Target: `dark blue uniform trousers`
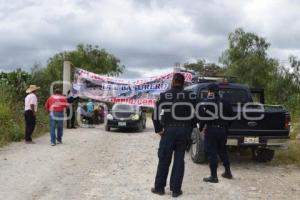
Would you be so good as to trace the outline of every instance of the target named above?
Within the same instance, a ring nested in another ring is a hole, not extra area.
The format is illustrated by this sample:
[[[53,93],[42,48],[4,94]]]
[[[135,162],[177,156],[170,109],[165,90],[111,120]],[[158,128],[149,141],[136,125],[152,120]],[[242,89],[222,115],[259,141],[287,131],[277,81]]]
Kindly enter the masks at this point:
[[[184,173],[184,159],[187,143],[192,131],[192,128],[184,127],[167,127],[165,131],[161,138],[158,151],[158,156],[159,160],[155,182],[155,188],[158,190],[162,190],[165,188],[169,170],[169,167],[171,163],[174,154],[174,158],[170,182],[170,189],[174,192],[179,192],[181,189]]]
[[[227,143],[226,129],[224,128],[214,127],[210,127],[208,126],[205,133],[205,138],[204,145],[205,151],[207,154],[207,156],[209,163],[211,171],[211,175],[215,177],[217,176],[218,158],[218,154],[226,170],[230,170],[230,163],[227,150],[226,141]]]

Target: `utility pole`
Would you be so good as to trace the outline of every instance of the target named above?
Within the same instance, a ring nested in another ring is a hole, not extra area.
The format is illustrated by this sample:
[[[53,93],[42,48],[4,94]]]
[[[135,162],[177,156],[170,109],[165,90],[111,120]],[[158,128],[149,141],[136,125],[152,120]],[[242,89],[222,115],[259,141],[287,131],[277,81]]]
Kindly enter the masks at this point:
[[[67,95],[67,93],[71,88],[71,62],[69,61],[64,61],[63,66],[63,94],[66,95]]]

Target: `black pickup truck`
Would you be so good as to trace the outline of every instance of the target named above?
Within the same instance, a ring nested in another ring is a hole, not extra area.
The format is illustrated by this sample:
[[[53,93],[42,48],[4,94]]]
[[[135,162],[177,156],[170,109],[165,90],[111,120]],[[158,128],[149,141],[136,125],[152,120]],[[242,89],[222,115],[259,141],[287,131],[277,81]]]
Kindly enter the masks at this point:
[[[282,106],[264,105],[264,93],[262,89],[250,89],[248,86],[240,84],[224,82],[217,82],[220,89],[220,97],[225,99],[232,104],[235,114],[241,113],[241,118],[233,120],[229,128],[228,133],[227,145],[232,146],[250,148],[252,149],[252,154],[254,159],[259,162],[264,162],[271,161],[274,156],[274,150],[277,148],[285,148],[289,139],[290,125],[290,116],[287,110]],[[203,132],[199,132],[199,128],[195,128],[192,134],[191,159],[196,163],[205,163],[206,157],[204,150],[204,137]],[[211,81],[194,84],[185,88],[185,90],[192,91],[197,94],[199,101],[207,96],[207,87]],[[254,106],[242,107],[243,105],[251,103],[249,102],[260,102],[260,109],[258,109]],[[261,119],[254,120],[250,120],[242,114],[242,112],[246,113],[249,117],[262,116]]]

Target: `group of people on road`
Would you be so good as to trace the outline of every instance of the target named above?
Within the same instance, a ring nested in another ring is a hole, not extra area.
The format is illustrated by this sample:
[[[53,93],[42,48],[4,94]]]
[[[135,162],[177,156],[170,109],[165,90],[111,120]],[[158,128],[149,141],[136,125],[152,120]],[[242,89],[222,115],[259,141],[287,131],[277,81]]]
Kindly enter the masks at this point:
[[[46,111],[49,113],[49,117],[50,139],[51,147],[62,143],[63,132],[63,128],[65,117],[64,113],[66,110],[67,128],[72,129],[76,128],[75,124],[76,116],[76,111],[81,120],[86,120],[90,128],[92,127],[94,122],[95,122],[94,118],[95,114],[100,123],[104,121],[104,111],[103,107],[99,106],[96,108],[94,108],[94,103],[90,98],[86,105],[86,111],[83,107],[83,105],[79,104],[77,109],[77,101],[80,97],[74,97],[69,90],[67,96],[63,95],[61,89],[55,89],[53,94],[48,98],[44,106]],[[30,85],[26,91],[27,95],[25,98],[25,107],[24,111],[25,121],[25,143],[30,144],[36,143],[32,139],[32,135],[34,131],[36,123],[36,115],[38,107],[37,91],[41,88],[35,85]]]
[[[183,90],[185,81],[185,77],[181,73],[176,73],[173,77],[171,89],[160,94],[160,97],[156,104],[153,115],[153,121],[155,132],[161,136],[158,152],[158,156],[159,160],[156,174],[154,187],[151,189],[152,193],[161,195],[165,194],[165,188],[171,162],[173,157],[173,163],[170,181],[170,189],[174,198],[182,195],[182,183],[184,175],[184,156],[191,139],[191,134],[194,128],[199,127],[200,131],[204,131],[204,149],[209,163],[210,171],[210,176],[203,178],[203,182],[219,183],[217,172],[218,162],[218,154],[222,161],[225,169],[222,175],[225,178],[232,179],[232,174],[230,168],[230,164],[226,146],[227,137],[226,135],[230,120],[223,119],[221,116],[222,114],[227,117],[233,117],[233,111],[230,104],[220,98],[218,85],[214,83],[210,84],[207,89],[208,90],[207,97],[200,102],[195,93]],[[212,113],[218,113],[214,117],[210,118]]]
[[[86,125],[86,123],[88,128],[94,128],[95,126],[93,125],[104,123],[104,119],[105,115],[104,107],[100,104],[100,105],[95,104],[90,98],[86,104],[87,105],[79,104],[78,105],[77,110],[77,114],[80,119],[79,121]],[[86,109],[84,108],[85,106],[86,108]]]

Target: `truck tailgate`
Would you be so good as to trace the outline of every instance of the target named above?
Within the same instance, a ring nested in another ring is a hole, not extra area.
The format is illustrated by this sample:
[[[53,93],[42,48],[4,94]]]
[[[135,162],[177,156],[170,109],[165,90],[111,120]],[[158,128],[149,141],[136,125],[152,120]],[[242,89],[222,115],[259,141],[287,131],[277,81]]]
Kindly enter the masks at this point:
[[[288,136],[289,134],[289,126],[286,124],[289,117],[289,116],[286,111],[281,109],[281,110],[274,111],[256,112],[249,112],[248,111],[247,116],[253,117],[257,117],[263,114],[263,118],[259,120],[255,120],[247,119],[242,115],[240,119],[234,120],[231,124],[228,131],[228,135],[253,136]]]

